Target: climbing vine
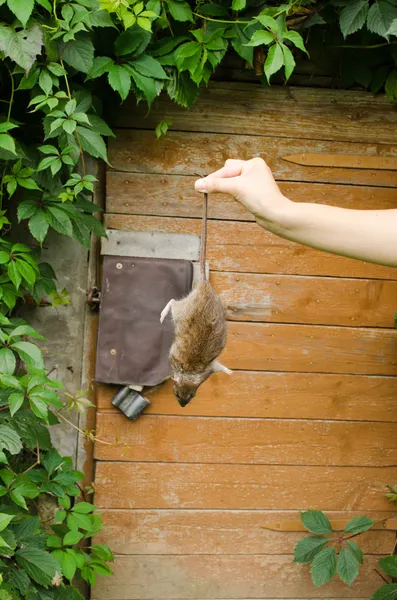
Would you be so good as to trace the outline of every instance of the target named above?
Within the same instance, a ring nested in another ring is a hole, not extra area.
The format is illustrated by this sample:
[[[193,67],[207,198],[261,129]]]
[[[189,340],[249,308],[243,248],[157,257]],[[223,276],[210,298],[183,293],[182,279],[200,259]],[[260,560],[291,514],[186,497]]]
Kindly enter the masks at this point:
[[[72,396],[46,372],[40,347],[44,338],[18,315],[21,304],[62,306],[69,303],[67,290],[59,290],[52,267],[40,259],[49,231],[72,238],[88,249],[91,235],[104,236],[105,232],[92,199],[96,179],[87,168],[86,155],[108,162],[105,138],[114,134],[109,126],[116,107],[130,95],[150,107],[162,91],[183,108],[191,106],[229,51],[240,56],[242,69],[254,69],[263,85],[288,82],[298,61],[308,61],[333,74],[343,87],[359,86],[376,94],[384,90],[391,101],[397,101],[397,0],[291,0],[284,2],[253,0],[0,0],[0,466],[0,600],[77,600],[83,598],[74,585],[77,577],[93,585],[97,576],[110,574],[111,551],[106,546],[92,545],[91,538],[101,529],[101,519],[88,499],[92,490],[81,489],[82,474],[74,470],[70,458],[60,456],[52,445],[47,427],[66,419],[65,409],[84,410],[90,404],[83,394]],[[297,547],[296,561],[319,563],[325,552],[332,562],[328,574],[333,574],[336,558],[327,541],[317,539]],[[344,559],[357,570],[362,556],[352,541],[339,556],[338,572],[346,582]],[[158,137],[165,134],[172,123],[164,119],[155,130]],[[389,595],[375,598],[397,598],[397,591],[389,586]],[[390,574],[391,562],[380,565]],[[85,432],[93,440],[94,433]]]

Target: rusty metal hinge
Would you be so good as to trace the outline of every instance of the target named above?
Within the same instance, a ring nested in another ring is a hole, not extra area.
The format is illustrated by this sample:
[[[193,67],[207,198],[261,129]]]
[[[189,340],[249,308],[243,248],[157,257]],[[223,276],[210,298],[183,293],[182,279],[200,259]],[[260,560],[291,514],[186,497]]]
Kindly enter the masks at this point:
[[[86,294],[87,295],[87,299],[86,301],[91,310],[95,311],[99,310],[99,308],[101,300],[101,293],[99,289],[94,286],[88,290]]]

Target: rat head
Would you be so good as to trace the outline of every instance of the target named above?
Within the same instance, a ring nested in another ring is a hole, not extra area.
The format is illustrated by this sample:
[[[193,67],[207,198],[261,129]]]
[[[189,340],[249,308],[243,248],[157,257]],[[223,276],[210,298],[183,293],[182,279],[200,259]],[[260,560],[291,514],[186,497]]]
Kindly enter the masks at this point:
[[[232,374],[232,371],[217,361],[213,361],[203,372],[197,373],[179,371],[175,373],[173,378],[174,384],[173,391],[181,407],[185,407],[194,398],[199,387],[211,374],[218,372],[223,372],[228,374]]]

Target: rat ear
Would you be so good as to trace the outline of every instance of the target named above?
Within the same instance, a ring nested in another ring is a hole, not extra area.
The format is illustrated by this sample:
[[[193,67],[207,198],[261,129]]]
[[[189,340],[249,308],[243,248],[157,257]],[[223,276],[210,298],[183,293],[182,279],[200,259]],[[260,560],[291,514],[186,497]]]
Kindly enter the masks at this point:
[[[223,372],[229,375],[230,375],[234,372],[233,371],[223,365],[218,361],[214,360],[216,361],[213,361],[212,366],[213,373],[219,372]]]

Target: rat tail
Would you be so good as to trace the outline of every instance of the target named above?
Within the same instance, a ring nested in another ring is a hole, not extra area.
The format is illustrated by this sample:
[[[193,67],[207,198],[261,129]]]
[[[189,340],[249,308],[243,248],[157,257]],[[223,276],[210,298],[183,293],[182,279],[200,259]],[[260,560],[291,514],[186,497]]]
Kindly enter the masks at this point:
[[[206,276],[206,257],[207,235],[207,226],[208,204],[208,194],[204,192],[204,204],[203,208],[202,229],[201,237],[200,258],[200,272],[202,281],[206,281],[207,277]]]

